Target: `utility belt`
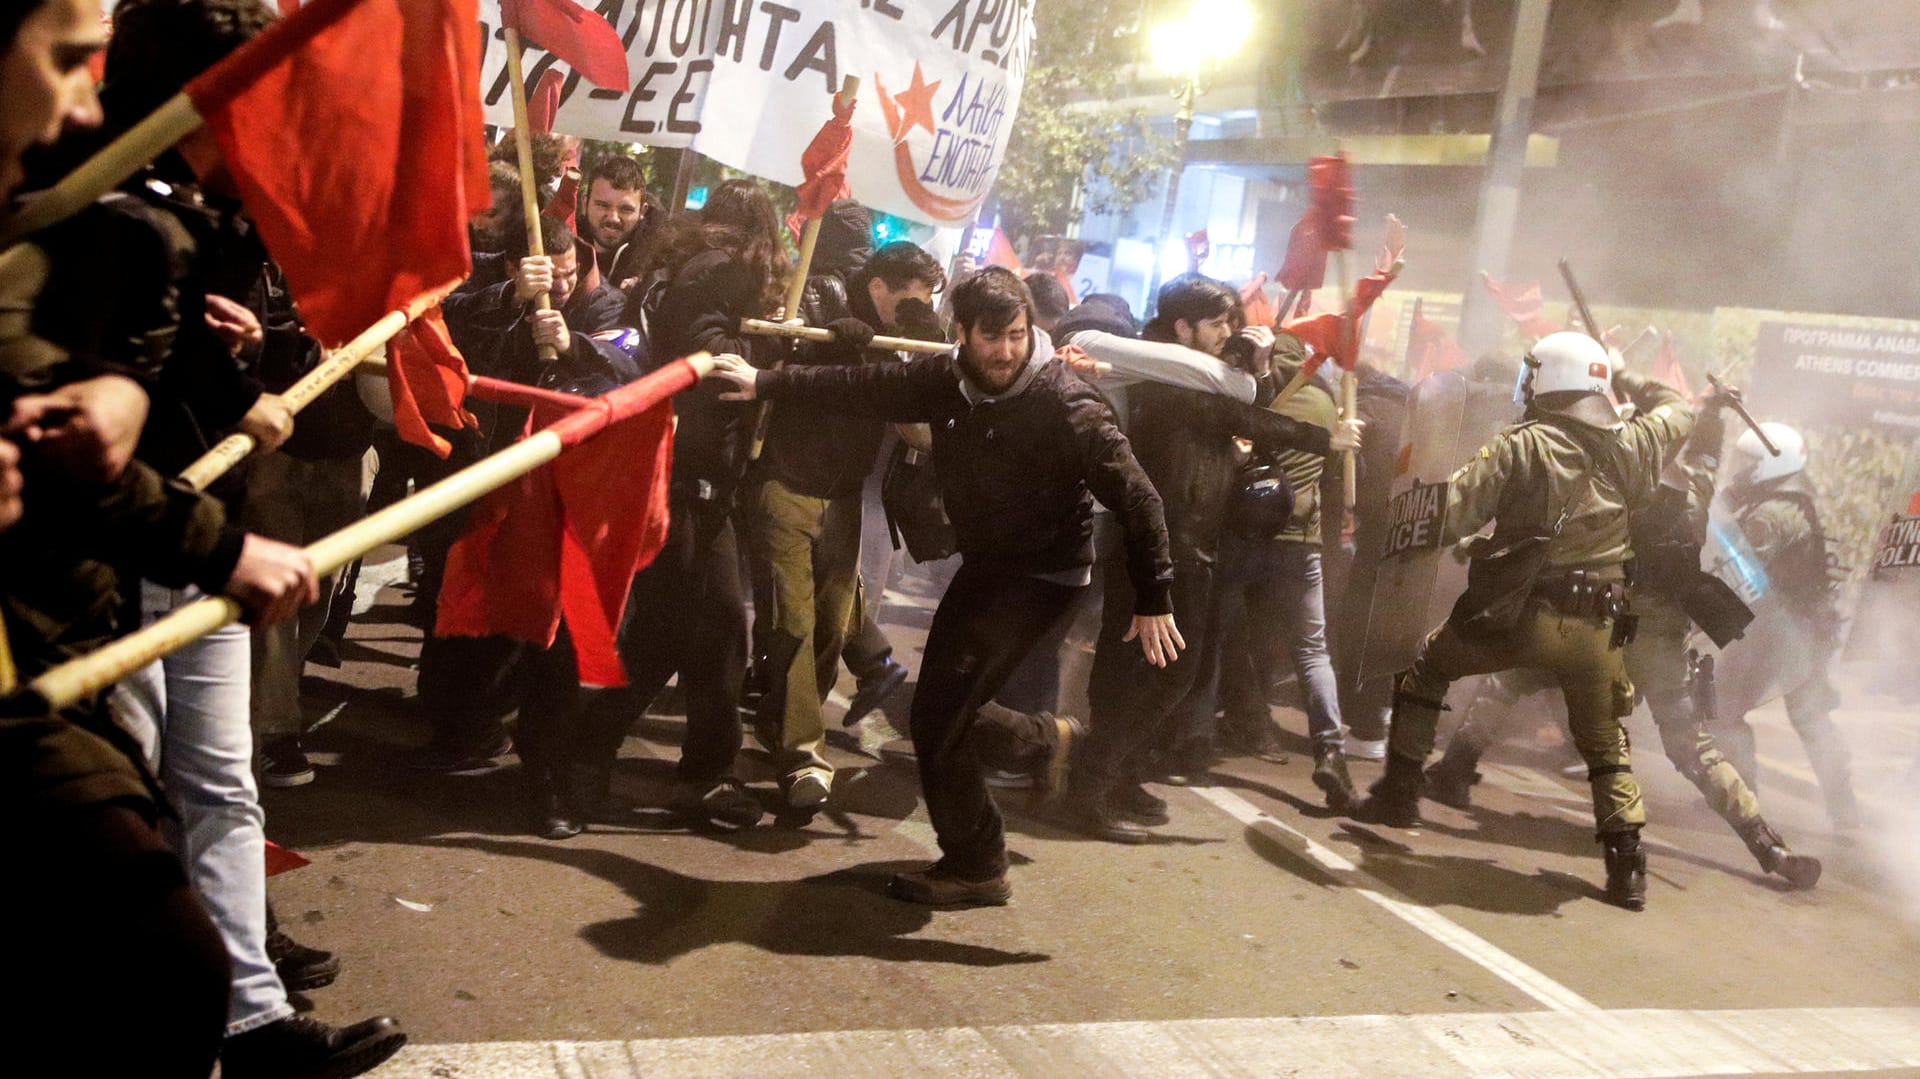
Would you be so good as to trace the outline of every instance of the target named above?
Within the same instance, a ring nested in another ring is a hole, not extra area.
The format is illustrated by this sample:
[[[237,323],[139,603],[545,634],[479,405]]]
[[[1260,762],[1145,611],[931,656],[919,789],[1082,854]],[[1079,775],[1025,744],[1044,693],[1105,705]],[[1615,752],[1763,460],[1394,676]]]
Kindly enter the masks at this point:
[[[1613,646],[1620,647],[1631,641],[1637,628],[1637,617],[1631,613],[1629,585],[1623,570],[1610,569],[1596,570],[1579,569],[1543,575],[1535,582],[1532,594],[1560,613],[1568,616],[1612,621],[1614,625]]]

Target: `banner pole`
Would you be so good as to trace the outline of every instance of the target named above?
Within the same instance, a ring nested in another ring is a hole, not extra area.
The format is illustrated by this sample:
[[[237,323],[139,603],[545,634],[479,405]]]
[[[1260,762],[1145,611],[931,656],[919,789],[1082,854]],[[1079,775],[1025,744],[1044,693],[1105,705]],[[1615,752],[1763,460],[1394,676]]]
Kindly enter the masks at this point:
[[[544,254],[544,242],[541,229],[539,200],[532,153],[532,132],[530,128],[526,87],[521,56],[523,46],[518,30],[509,25],[505,29],[505,40],[516,148],[522,188],[522,206],[525,222],[529,256]],[[540,345],[537,353],[542,361],[551,362],[557,360],[557,351],[550,345]],[[550,293],[542,292],[535,299],[535,308],[540,311],[552,310]]]
[[[292,412],[297,414],[335,384],[362,364],[409,324],[411,318],[404,310],[391,312],[340,349],[327,352],[320,364],[281,395]],[[238,433],[227,437],[180,473],[178,479],[194,490],[203,490],[253,452],[257,443],[251,435]]]
[[[329,573],[385,543],[393,542],[509,483],[559,456],[565,447],[560,433],[548,428],[480,461],[417,493],[305,547],[317,575]],[[44,672],[25,687],[30,698],[0,705],[0,714],[22,714],[17,709],[52,711],[69,707],[119,681],[140,668],[240,619],[242,612],[235,600],[223,596],[200,599],[113,643]],[[693,385],[713,369],[713,357],[701,352],[614,392],[632,401],[649,398],[647,408]]]
[[[831,331],[801,324],[775,322],[767,320],[746,319],[741,322],[740,331],[746,335],[783,337],[820,343],[829,343],[834,339]],[[871,347],[892,351],[902,351],[929,354],[939,354],[951,351],[954,346],[950,343],[880,335],[875,335]]]

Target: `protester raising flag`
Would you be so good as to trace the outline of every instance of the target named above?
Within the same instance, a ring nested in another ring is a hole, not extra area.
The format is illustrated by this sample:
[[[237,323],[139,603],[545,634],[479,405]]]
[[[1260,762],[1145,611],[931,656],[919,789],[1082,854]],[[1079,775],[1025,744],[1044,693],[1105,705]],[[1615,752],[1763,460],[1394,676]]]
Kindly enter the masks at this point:
[[[681,363],[565,414],[550,404],[537,404],[529,424],[558,433],[566,450],[552,462],[487,496],[471,511],[465,533],[449,553],[434,632],[441,636],[508,636],[544,647],[552,645],[563,617],[574,648],[582,685],[625,686],[626,676],[614,643],[633,577],[656,556],[666,540],[673,414],[664,397],[644,410],[628,403],[646,400],[647,383],[675,374]]]
[[[508,27],[570,65],[580,76],[599,87],[626,92],[631,88],[626,49],[617,32],[605,19],[569,0],[501,0],[502,22]]]
[[[387,314],[450,289],[470,272],[466,220],[490,202],[479,104],[476,0],[425,3],[403,0],[314,0],[188,84],[185,92],[215,138],[225,165],[270,254],[281,267],[308,332],[327,346],[339,346]],[[289,28],[314,19],[334,22],[302,45]]]
[[[1489,293],[1497,303],[1519,327],[1523,335],[1539,339],[1562,328],[1543,317],[1544,304],[1541,286],[1536,282],[1520,285],[1504,284],[1482,270],[1481,277]]]

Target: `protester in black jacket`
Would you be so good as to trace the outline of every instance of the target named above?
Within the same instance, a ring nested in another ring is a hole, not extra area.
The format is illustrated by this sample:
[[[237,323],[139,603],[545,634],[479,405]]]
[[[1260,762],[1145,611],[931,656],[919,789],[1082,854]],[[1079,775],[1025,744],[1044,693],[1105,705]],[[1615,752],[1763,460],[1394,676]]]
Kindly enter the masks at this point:
[[[1298,449],[1326,455],[1331,444],[1327,430],[1217,394],[1152,382],[1131,386],[1129,432],[1141,464],[1166,503],[1175,573],[1174,609],[1185,618],[1189,649],[1201,650],[1210,608],[1214,563],[1225,521],[1240,488],[1240,458],[1234,438],[1246,438],[1261,450]],[[1196,662],[1167,667],[1142,663],[1127,645],[1125,610],[1106,609],[1089,686],[1092,731],[1075,761],[1067,808],[1069,821],[1087,834],[1117,842],[1143,842],[1148,836],[1141,822],[1164,822],[1165,805],[1141,785],[1150,766],[1144,754],[1162,735],[1199,673]],[[1208,355],[1234,357],[1241,368],[1262,375],[1272,343],[1270,330],[1241,336],[1239,297],[1230,286],[1196,274],[1178,277],[1161,289],[1157,315],[1144,334],[1148,340],[1178,344]],[[1109,597],[1119,598],[1110,581]]]
[[[1169,606],[1173,575],[1161,502],[1098,393],[1058,362],[1034,360],[1031,299],[1017,275],[992,267],[967,278],[951,291],[960,343],[957,355],[920,359],[908,364],[757,371],[737,357],[723,357],[714,374],[737,388],[731,399],[799,400],[890,420],[931,424],[939,485],[964,561],[934,616],[912,708],[911,727],[927,805],[944,857],[926,870],[895,876],[891,892],[906,901],[930,904],[1003,904],[1011,897],[1002,820],[984,782],[983,756],[1056,777],[1076,727],[1068,721],[1006,731],[976,713],[1090,580],[1092,501],[1096,496],[1122,519],[1136,600],[1129,638],[1138,636],[1149,663],[1171,663],[1183,646]]]

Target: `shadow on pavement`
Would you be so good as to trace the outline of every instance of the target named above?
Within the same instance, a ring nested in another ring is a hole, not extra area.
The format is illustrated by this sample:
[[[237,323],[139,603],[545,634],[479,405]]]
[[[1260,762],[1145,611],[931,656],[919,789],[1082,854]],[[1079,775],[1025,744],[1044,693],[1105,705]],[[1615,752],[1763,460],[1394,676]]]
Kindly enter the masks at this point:
[[[891,962],[930,962],[986,967],[1051,961],[1046,953],[1008,951],[966,943],[909,937],[932,924],[937,910],[894,901],[884,893],[890,875],[920,866],[919,862],[881,862],[846,868],[800,880],[772,882],[702,880],[609,851],[528,841],[451,837],[420,841],[422,846],[472,850],[496,856],[536,859],[580,870],[620,887],[640,905],[635,916],[593,923],[579,934],[609,958],[658,965],[718,943],[742,943],[783,955],[856,956]]]

